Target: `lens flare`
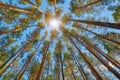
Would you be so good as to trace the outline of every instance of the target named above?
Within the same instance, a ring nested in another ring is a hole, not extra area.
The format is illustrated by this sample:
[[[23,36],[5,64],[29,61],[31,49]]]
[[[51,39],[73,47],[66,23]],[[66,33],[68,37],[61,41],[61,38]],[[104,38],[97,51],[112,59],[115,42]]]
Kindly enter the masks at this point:
[[[49,26],[51,30],[55,30],[54,29],[58,30],[60,25],[59,26],[60,22],[56,19],[53,19],[49,22]]]

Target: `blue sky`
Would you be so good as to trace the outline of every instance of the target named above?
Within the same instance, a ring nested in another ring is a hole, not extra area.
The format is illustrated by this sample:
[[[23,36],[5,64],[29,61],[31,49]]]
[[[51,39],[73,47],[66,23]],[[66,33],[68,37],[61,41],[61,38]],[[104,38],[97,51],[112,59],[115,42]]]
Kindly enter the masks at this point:
[[[89,15],[91,19],[93,16],[96,20],[105,21],[108,19],[108,22],[114,22],[114,20],[112,16],[113,11],[108,11],[106,8],[106,6],[99,6],[101,7],[97,7],[95,10],[97,11],[98,8],[98,10],[101,9],[101,11],[99,15],[95,14],[97,13],[89,14],[90,15],[86,14],[79,17],[74,15],[73,13],[72,16],[72,17],[76,19],[87,19]],[[26,40],[28,40],[25,34],[29,34],[30,35],[35,28],[36,27],[31,27],[33,28],[30,28],[23,32],[23,37],[22,35],[21,39],[17,39],[17,41],[13,46],[17,44],[21,46],[24,44],[25,44]],[[63,10],[63,15],[65,14],[69,14],[71,13],[69,9],[67,8],[69,8],[69,4],[71,0],[65,0],[65,3],[63,4],[58,4],[57,7],[61,7]],[[31,5],[27,5],[25,6],[18,3],[20,1],[18,0],[0,0],[0,1],[5,2],[5,3],[14,5],[22,8],[26,8],[30,6]],[[101,34],[102,32],[102,35],[104,30],[104,33],[111,32],[115,32],[120,33],[120,31],[115,29],[111,29],[103,28],[101,30],[96,28],[97,29],[91,29],[95,32]],[[54,11],[54,7],[52,6],[48,6],[47,1],[48,0],[43,0],[43,2],[41,6],[40,7],[45,13],[46,9],[47,8],[52,10],[53,13]],[[12,29],[14,24],[10,25],[6,25],[5,22],[3,25],[3,22],[1,22],[0,27],[3,27],[5,24],[5,27],[10,27],[8,28]],[[42,37],[47,29],[42,29],[40,33],[41,35]],[[55,45],[55,44],[54,42],[51,46],[50,50],[48,51],[54,52],[54,47],[51,47]],[[72,23],[68,24],[70,25],[66,25],[66,27],[71,28]],[[102,50],[104,51],[103,47],[101,44],[99,45]],[[40,57],[39,60],[41,60],[41,56],[41,55],[36,56],[39,57]],[[117,2],[115,3],[113,4],[115,5],[119,3]],[[92,36],[90,33],[89,36],[90,37],[92,38]],[[83,48],[84,52],[86,52],[85,48],[84,50]],[[4,36],[0,36],[0,38],[2,37]],[[23,43],[23,44],[21,43],[22,41]],[[48,27],[47,25],[46,27]],[[57,42],[56,40],[55,42]]]

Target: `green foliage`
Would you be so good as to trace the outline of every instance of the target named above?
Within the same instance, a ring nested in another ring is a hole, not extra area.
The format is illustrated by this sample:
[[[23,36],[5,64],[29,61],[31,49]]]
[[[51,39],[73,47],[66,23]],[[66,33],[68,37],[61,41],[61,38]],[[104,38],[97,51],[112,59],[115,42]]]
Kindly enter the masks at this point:
[[[45,23],[44,22],[40,22],[39,25],[39,26],[41,29],[45,28]]]
[[[10,38],[12,39],[8,40],[7,46],[8,46],[12,45],[15,41],[15,39],[14,38]]]
[[[120,7],[119,5],[113,14],[113,16],[116,22],[120,22]]]
[[[16,75],[15,71],[14,73],[7,73],[7,75],[5,75],[3,79],[6,80],[14,79]]]
[[[7,60],[8,55],[9,54],[4,51],[0,51],[0,55],[1,53],[0,58],[0,64],[1,64],[5,61]]]
[[[9,52],[10,54],[14,54],[17,50],[19,47],[19,45],[16,45],[16,46],[12,48]]]
[[[61,15],[63,11],[63,10],[59,8],[57,8],[56,11],[56,16],[58,19]]]
[[[71,55],[68,53],[64,53],[64,60],[68,60],[72,59]]]
[[[33,63],[31,67],[30,73],[29,80],[36,80],[37,75],[39,70],[40,65],[37,63]]]
[[[18,71],[22,68],[23,71],[25,67],[29,67],[28,68],[25,72],[25,74],[21,77],[26,77],[30,78],[27,80],[36,80],[37,75],[40,68],[40,63],[41,61],[45,62],[41,71],[43,71],[41,76],[45,78],[47,77],[48,80],[58,80],[56,76],[60,76],[60,80],[62,77],[62,67],[65,79],[69,80],[73,79],[72,69],[76,79],[77,80],[82,80],[81,75],[82,74],[77,71],[77,66],[74,61],[73,57],[69,52],[75,53],[77,64],[79,61],[84,71],[85,67],[86,68],[90,70],[88,66],[85,65],[89,63],[83,64],[85,63],[83,59],[83,57],[79,56],[79,54],[76,49],[74,44],[70,41],[70,37],[80,50],[85,53],[82,54],[88,59],[90,63],[95,63],[96,65],[98,60],[91,54],[89,50],[84,50],[87,48],[83,48],[77,41],[77,38],[89,48],[95,52],[98,53],[94,48],[91,48],[90,43],[94,45],[94,41],[90,40],[92,35],[93,39],[93,33],[89,33],[92,34],[87,36],[87,31],[79,28],[82,27],[91,28],[89,24],[88,25],[89,22],[85,24],[81,24],[80,25],[79,21],[85,23],[88,20],[92,22],[94,22],[90,20],[94,20],[97,19],[97,21],[102,20],[105,22],[107,21],[102,18],[105,17],[98,14],[96,14],[100,11],[97,9],[103,8],[103,6],[97,7],[100,4],[93,4],[89,6],[86,6],[90,3],[97,0],[66,0],[65,4],[58,4],[65,1],[65,0],[56,0],[56,4],[55,4],[54,0],[48,0],[44,2],[48,2],[47,5],[43,4],[42,0],[20,0],[23,6],[20,6],[19,1],[17,2],[19,3],[10,4],[12,3],[6,4],[5,2],[5,6],[1,3],[5,1],[0,2],[0,6],[1,8],[9,5],[13,6],[10,8],[6,8],[0,9],[0,19],[2,24],[0,24],[0,33],[2,32],[6,32],[5,35],[1,34],[0,36],[0,40],[3,39],[0,42],[0,47],[2,47],[0,53],[0,66],[6,62],[8,60],[9,60],[0,70],[1,77],[3,77],[3,80],[9,80],[9,79],[13,80],[20,73],[21,75],[21,72],[15,72]],[[97,36],[94,36],[94,40],[96,40],[95,42],[96,43],[101,42],[102,46],[103,47],[108,51],[108,55],[112,56],[111,52],[112,53],[115,53],[120,51],[120,45],[112,43]],[[60,20],[60,22],[59,26],[60,30],[57,29],[53,30],[47,30],[50,28],[46,28],[49,26],[51,20],[54,20],[52,19]],[[110,33],[103,36],[120,42],[120,38],[119,34],[115,33]],[[120,11],[120,7],[118,7],[113,14],[114,18],[118,23],[119,21]],[[26,58],[29,61],[32,56],[30,55],[35,52],[39,55],[33,55],[35,56],[33,60],[31,60],[30,65],[25,66],[27,61],[26,62]],[[39,44],[38,45],[39,41],[43,40],[37,52],[36,52],[36,48]],[[73,19],[73,21],[70,20],[74,18],[80,19],[78,22]],[[44,11],[42,12],[40,9],[41,4]],[[1,73],[5,68],[5,72],[2,75]],[[10,25],[10,27],[5,27],[1,25],[6,25],[6,26]],[[100,55],[99,57],[104,59],[104,56]],[[27,33],[28,34],[32,34],[26,38]],[[93,26],[91,30],[95,30],[96,30]],[[45,53],[48,47],[48,52],[45,54],[44,51]],[[71,2],[71,5],[65,5]],[[103,65],[101,63],[105,60],[101,61],[100,65]],[[98,22],[99,25],[103,22]],[[10,66],[6,67],[11,62]],[[97,67],[95,70],[98,71]],[[29,29],[27,28],[33,28],[31,29],[27,30]],[[82,35],[82,30],[84,31]],[[25,42],[25,47],[23,42]],[[20,44],[22,46],[17,46]],[[91,79],[94,78],[93,75]],[[89,42],[88,44],[87,46],[87,42]],[[20,56],[16,56],[20,54]],[[34,59],[36,60],[38,61],[34,61]],[[95,67],[93,64],[93,68]],[[85,73],[87,73],[86,71],[85,69]],[[43,58],[44,53],[45,55]],[[35,25],[33,26],[30,25]],[[75,37],[72,36],[74,35]],[[89,57],[88,55],[89,52]]]
[[[36,0],[37,6],[40,6],[42,4],[42,0]]]
[[[58,35],[58,31],[57,30],[53,30],[51,33],[51,37],[53,41]]]
[[[71,19],[71,15],[65,14],[62,18],[62,23],[66,25],[67,25],[69,21],[67,20]]]
[[[28,18],[22,18],[24,19],[20,19],[20,23],[21,22],[23,26],[29,26],[30,22],[30,19]]]
[[[47,10],[44,17],[46,24],[49,24],[50,20],[54,18],[52,12],[48,10]]]
[[[54,75],[48,75],[48,80],[54,80]]]
[[[17,19],[19,17],[20,13],[15,11],[7,11],[3,13],[3,16],[7,17],[5,18],[5,22],[8,24],[10,24],[16,20],[14,19]]]

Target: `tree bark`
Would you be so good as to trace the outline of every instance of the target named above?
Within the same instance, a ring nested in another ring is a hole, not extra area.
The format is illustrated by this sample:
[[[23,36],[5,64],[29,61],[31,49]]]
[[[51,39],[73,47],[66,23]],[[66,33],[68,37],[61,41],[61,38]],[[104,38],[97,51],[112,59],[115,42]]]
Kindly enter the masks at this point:
[[[69,21],[73,21],[82,23],[94,25],[98,26],[103,27],[111,28],[120,30],[120,23],[115,23],[105,22],[95,21],[83,20],[70,19],[67,20]]]
[[[0,66],[0,70],[1,68],[5,67],[4,70],[0,72],[0,76],[2,76],[2,75],[18,58],[23,55],[25,50],[30,47],[36,36],[34,36],[29,40],[28,43],[26,43],[26,45],[25,45],[14,54],[14,56],[12,56],[3,65]],[[11,62],[7,65],[8,62]],[[11,59],[14,59],[11,61]],[[7,66],[5,66],[6,64]],[[36,30],[35,30],[36,31]],[[20,51],[21,51],[21,52]],[[20,53],[19,52],[20,52]],[[16,56],[16,57],[15,56]],[[15,58],[14,58],[15,57]]]
[[[98,0],[91,2],[85,5],[79,7],[76,9],[79,9],[83,8],[83,9],[93,5],[99,3],[103,1],[104,0]]]
[[[76,78],[74,74],[74,72],[71,65],[69,60],[67,60],[69,66],[74,79],[75,80],[76,80]]]
[[[44,14],[44,12],[37,6],[29,0],[24,0],[26,1],[30,4],[41,13]]]
[[[104,80],[102,78],[94,68],[92,65],[87,59],[81,51],[74,42],[70,37],[69,35],[69,38],[72,43],[78,51],[79,53],[83,58],[87,64],[93,74],[96,78],[98,80]]]
[[[59,48],[60,56],[60,60],[62,72],[62,79],[65,80],[64,75],[63,65],[62,56],[61,49],[60,40],[59,42]]]
[[[120,45],[120,42],[109,38],[104,36],[91,31],[80,26],[78,27],[91,33],[92,33],[101,38],[115,43]]]
[[[90,48],[88,45],[83,44],[83,42],[81,42],[77,37],[76,40],[80,43],[88,50],[93,54],[96,58],[108,68],[118,79],[120,78],[120,74],[113,68],[108,64],[108,61],[107,63],[104,59],[103,61],[103,58],[102,58],[91,49]]]
[[[41,80],[41,75],[44,68],[44,66],[47,54],[50,44],[50,41],[45,48],[44,54],[42,60],[41,64],[40,65],[40,70],[38,72],[36,80]]]
[[[77,64],[78,69],[82,76],[83,80],[88,80],[88,79],[82,67],[77,58],[74,54],[73,50],[69,48],[69,50],[73,58],[73,61],[74,59],[76,66]]]
[[[8,4],[3,4],[5,3],[0,2],[0,7],[1,9],[5,9],[15,11],[28,14],[34,14],[28,10],[22,9]]]
[[[18,78],[16,76],[16,80],[21,80],[21,79],[25,72],[28,68],[30,64],[34,58],[36,53],[39,49],[41,44],[45,38],[45,35],[40,41],[40,42],[37,48],[36,49],[36,50],[32,55],[31,57],[25,65],[24,67],[20,72],[20,74]]]

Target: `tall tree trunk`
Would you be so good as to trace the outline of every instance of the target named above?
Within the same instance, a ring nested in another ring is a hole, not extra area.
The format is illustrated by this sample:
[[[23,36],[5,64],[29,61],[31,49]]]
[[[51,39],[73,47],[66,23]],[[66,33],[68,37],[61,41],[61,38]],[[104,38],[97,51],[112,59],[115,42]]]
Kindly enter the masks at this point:
[[[23,29],[24,28],[15,28],[17,29],[6,31],[4,32],[0,31],[0,35],[11,33],[14,33],[19,31]]]
[[[21,80],[21,79],[23,76],[25,72],[28,68],[30,64],[34,58],[36,53],[39,49],[41,44],[45,38],[45,35],[40,41],[40,42],[37,48],[36,49],[36,50],[32,55],[28,62],[27,62],[23,68],[24,69],[21,69],[20,73],[18,74],[20,74],[18,78],[16,76],[16,80]]]
[[[0,7],[1,9],[5,9],[15,11],[28,14],[34,14],[28,10],[22,9],[8,4],[4,4],[3,2],[0,2]]]
[[[80,63],[79,63],[76,56],[72,53],[74,60],[77,65],[80,72],[83,78],[83,80],[88,80],[88,79]],[[78,65],[77,63],[78,62]]]
[[[82,23],[94,25],[98,26],[103,27],[111,28],[120,30],[120,23],[113,23],[105,22],[95,21],[83,20],[70,19],[67,20],[69,21],[73,21]]]
[[[33,8],[37,9],[40,13],[44,14],[44,12],[37,6],[29,0],[24,0],[33,6]]]
[[[6,66],[5,67],[3,71],[0,72],[0,76],[2,76],[2,75],[13,63],[22,55],[23,55],[25,50],[31,46],[31,44],[27,44],[29,45],[21,51],[17,56],[18,57],[16,57],[11,61],[13,62],[11,62]],[[4,67],[3,65],[0,67]],[[13,57],[12,56],[12,58],[13,58]],[[10,58],[10,60],[11,60],[11,59]],[[9,61],[8,60],[8,62],[9,62]],[[4,65],[5,65],[5,64],[4,63]]]
[[[101,69],[97,66],[96,65],[97,69],[101,72],[101,76],[102,74],[105,78],[105,80],[110,80]]]
[[[107,63],[109,62],[107,62],[99,55],[94,52],[90,47],[90,46],[83,44],[83,42],[81,42],[77,37],[76,40],[80,43],[88,50],[93,54],[96,58],[108,68],[117,78],[118,76],[118,80],[120,78],[120,74],[113,68]]]
[[[3,64],[0,66],[0,69],[4,67],[8,62],[14,58],[17,54],[18,53],[21,51],[22,51],[27,47],[29,43],[27,43],[22,47],[12,56]]]
[[[92,33],[101,38],[115,43],[120,45],[120,42],[109,38],[105,36],[101,35],[91,31],[80,26],[78,27],[91,33]]]
[[[96,78],[98,80],[104,80],[102,78],[94,68],[90,62],[89,62],[85,56],[77,46],[71,38],[69,35],[69,38],[72,43],[78,51],[79,53],[85,61],[93,74]]]
[[[36,36],[33,36],[28,43],[26,43],[26,45],[25,45],[14,54],[14,56],[11,56],[5,63],[0,66],[0,69],[4,68],[4,70],[0,72],[0,77],[18,58],[24,54],[24,51],[31,46]],[[11,62],[9,64],[6,63]],[[15,56],[17,56],[15,57]],[[7,65],[5,66],[5,65]],[[36,31],[36,30],[35,30]],[[21,51],[21,52],[20,51]],[[19,53],[20,52],[20,53]],[[13,59],[13,60],[12,60]],[[11,61],[12,60],[12,61]],[[5,68],[4,67],[5,67]]]
[[[113,58],[108,55],[98,48],[93,44],[89,41],[84,39],[85,42],[87,42],[87,46],[88,45],[92,48],[97,51],[103,56],[107,59],[113,64],[120,69],[120,63],[118,62]]]
[[[69,67],[73,76],[74,80],[76,80],[76,78],[74,74],[74,72],[72,68],[71,64],[69,60],[67,60]]]
[[[24,29],[28,27],[38,26],[36,25],[32,25],[30,26],[24,26],[21,28],[17,28],[12,30],[4,31],[5,32],[0,31],[0,35],[9,34],[10,33],[14,33]]]
[[[104,0],[97,0],[92,2],[91,2],[85,5],[79,7],[76,9],[80,9],[83,8],[83,9],[96,4],[102,2]]]
[[[54,6],[56,9],[56,0],[54,0]]]
[[[45,48],[45,50],[43,56],[42,61],[40,65],[40,70],[38,72],[36,80],[41,80],[41,75],[44,68],[44,66],[47,54],[50,44],[51,40],[50,43],[49,41]]]
[[[47,68],[47,75],[46,80],[48,80],[49,71],[50,65],[49,61],[47,60],[48,63]]]
[[[57,62],[57,80],[60,80],[60,57],[58,57]]]
[[[73,61],[74,59],[76,66],[77,64],[78,69],[82,76],[83,80],[88,80],[88,79],[80,63],[79,62],[79,61],[75,55],[74,54],[73,50],[69,48],[68,48],[73,58]]]
[[[65,80],[64,76],[63,63],[62,59],[61,46],[60,42],[61,43],[59,40],[59,48],[60,56],[60,60],[62,72],[62,79]]]

